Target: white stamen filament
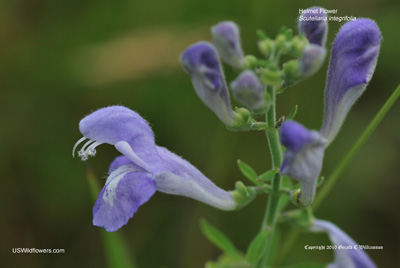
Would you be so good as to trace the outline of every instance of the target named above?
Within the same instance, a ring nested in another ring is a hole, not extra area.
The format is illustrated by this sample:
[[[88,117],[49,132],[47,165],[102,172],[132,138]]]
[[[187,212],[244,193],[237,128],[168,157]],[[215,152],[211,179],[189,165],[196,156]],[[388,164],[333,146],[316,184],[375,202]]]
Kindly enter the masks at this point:
[[[86,152],[88,156],[95,156],[96,152],[95,148],[103,143],[99,142],[96,141],[87,148]]]
[[[90,140],[86,142],[78,152],[78,156],[81,157],[82,162],[87,160],[89,156],[95,156],[96,152],[95,148],[103,143],[99,142],[95,141],[97,140]],[[75,155],[75,151],[79,144],[80,144],[85,140],[88,138],[84,137],[77,141],[73,148],[73,153],[72,151],[73,156]]]
[[[83,137],[77,141],[74,146],[72,151],[72,155],[74,158],[76,147],[77,149],[77,146],[85,140],[86,140],[86,137]]]
[[[80,151],[83,152],[85,152],[87,147],[92,143],[96,141],[94,140],[90,140],[86,142],[82,147]]]

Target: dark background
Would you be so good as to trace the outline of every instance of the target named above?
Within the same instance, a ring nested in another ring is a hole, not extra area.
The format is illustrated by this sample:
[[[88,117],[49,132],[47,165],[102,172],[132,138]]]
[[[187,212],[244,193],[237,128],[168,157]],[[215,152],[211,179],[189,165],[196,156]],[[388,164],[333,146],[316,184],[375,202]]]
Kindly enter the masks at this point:
[[[370,17],[378,23],[384,37],[375,74],[368,88],[349,115],[339,135],[327,151],[322,174],[328,176],[399,83],[400,6],[398,0],[316,1],[239,1],[227,0],[121,1],[88,0],[84,1],[4,0],[0,2],[0,149],[1,184],[0,189],[0,262],[2,267],[106,267],[104,249],[98,228],[91,225],[93,204],[85,175],[86,169],[90,166],[103,185],[109,162],[118,154],[112,146],[104,145],[98,148],[97,156],[84,163],[71,157],[72,146],[81,136],[78,129],[79,120],[92,111],[108,105],[121,104],[134,109],[151,123],[157,143],[184,157],[222,188],[233,189],[235,180],[247,182],[238,169],[235,160],[240,159],[250,164],[260,173],[270,168],[267,143],[263,132],[239,133],[227,131],[217,118],[196,96],[188,76],[179,65],[178,56],[189,44],[203,39],[210,40],[209,27],[222,20],[233,20],[240,25],[244,50],[248,54],[257,54],[255,29],[262,29],[273,37],[282,24],[295,29],[298,9],[320,4],[329,9],[338,9],[338,16]],[[399,265],[400,238],[399,187],[400,132],[399,123],[400,102],[397,102],[363,148],[352,161],[315,216],[334,222],[362,245],[383,245],[384,250],[367,251],[380,267],[395,267]],[[264,213],[266,196],[261,196],[245,209],[234,212],[222,212],[190,199],[158,193],[119,231],[127,241],[129,252],[139,267],[203,267],[207,260],[216,259],[220,252],[201,233],[198,222],[203,218],[222,229],[243,252],[258,230]],[[278,98],[278,115],[287,115],[295,104],[300,105],[296,119],[311,129],[319,129],[322,118],[324,86],[327,62],[315,76],[292,88]],[[304,250],[304,244],[315,245],[329,243],[325,235],[304,234],[284,260],[284,264],[305,261],[328,262],[332,260],[332,251],[313,252]],[[65,248],[65,254],[11,254],[14,247]],[[329,22],[328,49],[342,23]],[[226,76],[229,81],[235,78],[235,74],[226,67]],[[288,224],[281,227],[282,241],[289,228]]]

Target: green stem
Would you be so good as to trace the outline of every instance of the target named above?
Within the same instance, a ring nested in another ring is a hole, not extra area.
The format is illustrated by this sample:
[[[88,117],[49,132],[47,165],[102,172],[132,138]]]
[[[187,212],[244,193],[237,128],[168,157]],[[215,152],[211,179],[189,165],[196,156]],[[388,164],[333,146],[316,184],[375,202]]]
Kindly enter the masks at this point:
[[[272,239],[272,235],[277,219],[280,197],[281,180],[281,176],[279,172],[273,178],[271,186],[272,190],[269,196],[265,215],[262,224],[260,232],[266,230],[270,230],[270,234],[268,238],[266,250],[262,259],[257,265],[257,267],[264,267],[268,259],[268,255],[270,251],[271,243]],[[276,101],[275,95],[274,88],[270,86],[267,86],[267,91],[270,95],[272,99],[272,104],[266,115],[266,120],[268,127],[266,131],[266,135],[268,140],[272,162],[272,168],[277,168],[279,169],[282,163],[282,151],[280,143],[277,129],[275,127],[276,122],[275,99]]]
[[[256,194],[263,194],[268,193],[268,194],[272,193],[272,187],[269,185],[264,185],[260,186],[254,186],[248,187],[254,190]],[[282,194],[291,195],[289,194],[293,191],[291,189],[287,188],[280,188],[280,189],[279,193]]]
[[[335,184],[342,173],[355,155],[373,132],[393,105],[400,95],[400,84],[395,90],[376,115],[361,135],[357,141],[342,160],[337,166],[332,173],[325,182],[325,186],[317,193],[317,197],[312,207],[313,207],[314,212],[317,210],[322,202],[326,197]],[[287,237],[284,244],[279,257],[276,262],[278,265],[288,253],[300,234],[300,231],[296,229],[292,229],[292,230]]]

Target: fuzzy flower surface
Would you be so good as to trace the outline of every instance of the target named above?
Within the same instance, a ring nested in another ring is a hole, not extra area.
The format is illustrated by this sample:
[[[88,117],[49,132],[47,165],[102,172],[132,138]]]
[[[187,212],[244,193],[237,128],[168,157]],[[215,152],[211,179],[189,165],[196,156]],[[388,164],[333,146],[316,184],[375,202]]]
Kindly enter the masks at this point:
[[[328,144],[331,143],[339,131],[349,110],[365,90],[373,75],[377,62],[381,41],[381,34],[379,29],[375,22],[369,19],[358,19],[344,24],[337,35],[332,48],[325,91],[325,99],[323,124],[321,130],[322,135],[327,138]]]
[[[312,7],[307,9],[305,14],[301,15],[304,19],[299,21],[298,25],[299,29],[299,33],[305,35],[310,44],[306,47],[301,58],[299,62],[299,71],[301,76],[306,77],[310,76],[316,73],[320,68],[325,59],[326,54],[326,50],[325,46],[327,38],[328,30],[327,15],[324,8],[319,7]]]
[[[231,106],[229,92],[228,88],[226,84],[222,68],[219,59],[218,54],[212,44],[203,41],[194,44],[189,47],[181,54],[180,59],[183,67],[186,72],[191,75],[194,88],[197,94],[206,106],[210,108],[226,126],[230,126],[234,125],[235,121],[234,113]]]
[[[292,122],[286,122],[281,129],[281,142],[286,148],[283,164],[281,168],[282,172],[300,181],[301,189],[300,202],[305,206],[310,205],[315,196],[316,182],[322,168],[322,162],[325,148],[333,141],[340,129],[349,110],[364,91],[374,72],[378,57],[381,40],[381,36],[378,26],[370,19],[358,19],[344,24],[337,35],[332,49],[325,92],[325,102],[323,123],[320,132],[310,131],[298,123]]]
[[[229,21],[224,21],[219,23],[211,28],[211,32],[214,44],[222,60],[231,66],[238,69],[242,68],[244,64],[244,54],[242,48],[239,28],[235,22]]]
[[[155,144],[154,135],[147,122],[137,113],[123,106],[110,106],[96,111],[82,119],[79,124],[79,129],[83,136],[75,145],[73,149],[73,156],[78,146],[86,140],[78,154],[84,161],[96,154],[96,147],[104,143],[113,145],[122,155],[115,158],[109,168],[109,175],[98,197],[93,209],[93,224],[104,228],[110,232],[116,231],[128,222],[133,216],[141,205],[146,202],[158,191],[170,194],[186,196],[223,210],[234,210],[237,206],[231,193],[219,188],[190,163],[166,149]]]
[[[327,38],[328,28],[327,15],[322,7],[311,7],[305,10],[300,16],[298,26],[300,34],[304,34],[311,44],[317,45],[323,47],[325,46]]]
[[[265,110],[266,106],[265,91],[265,87],[254,72],[249,70],[245,70],[231,84],[231,88],[234,96],[237,100],[247,108],[251,110],[255,111],[263,109]]]
[[[310,131],[300,124],[294,121],[286,121],[281,127],[280,138],[281,142],[286,148],[283,163],[281,167],[281,173],[284,175],[288,175],[300,181],[301,187],[301,194],[299,200],[303,206],[309,206],[314,199],[316,191],[317,179],[321,171],[326,140],[322,137],[318,131]]]

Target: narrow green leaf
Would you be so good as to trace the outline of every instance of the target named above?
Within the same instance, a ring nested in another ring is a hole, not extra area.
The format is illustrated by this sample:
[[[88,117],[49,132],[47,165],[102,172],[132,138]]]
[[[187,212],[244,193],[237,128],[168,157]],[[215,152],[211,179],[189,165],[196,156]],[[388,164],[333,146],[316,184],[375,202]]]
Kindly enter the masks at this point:
[[[258,180],[264,182],[264,183],[269,181],[273,179],[275,175],[278,171],[278,170],[273,169],[271,170],[270,170],[260,175],[257,179]]]
[[[223,266],[217,263],[212,262],[208,262],[205,264],[205,268],[223,268]]]
[[[283,25],[282,25],[279,30],[279,31],[281,34],[285,33],[286,29],[287,31],[287,26]]]
[[[105,254],[108,265],[108,267],[133,268],[138,267],[135,264],[128,246],[122,235],[122,233],[118,232],[109,233],[102,229],[99,229],[103,241]],[[86,175],[89,187],[89,190],[93,201],[96,201],[98,195],[100,191],[100,186],[96,177],[94,173],[91,169],[87,169]]]
[[[286,29],[284,32],[285,37],[287,41],[290,41],[293,36],[293,32],[292,29]]]
[[[268,36],[263,30],[259,29],[256,31],[256,33],[257,35],[260,40],[264,40],[268,38]]]
[[[209,224],[206,220],[202,220],[201,223],[201,228],[205,236],[213,243],[224,252],[230,256],[234,258],[236,258],[241,255],[240,254],[232,242],[221,232],[213,226]]]
[[[292,120],[295,116],[297,112],[298,108],[298,105],[295,105],[293,109],[290,111],[289,115],[288,115],[286,120]]]
[[[261,258],[264,254],[266,250],[267,246],[267,241],[269,233],[269,230],[264,230],[255,237],[252,241],[247,251],[246,258],[246,259],[249,264],[253,264],[260,260]]]
[[[303,264],[299,264],[288,266],[283,267],[285,268],[325,268],[326,266],[326,264],[309,263],[304,263]]]
[[[239,168],[243,175],[256,185],[263,185],[263,183],[257,180],[258,175],[257,174],[251,166],[240,160],[237,160],[237,163]]]

